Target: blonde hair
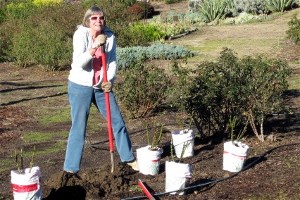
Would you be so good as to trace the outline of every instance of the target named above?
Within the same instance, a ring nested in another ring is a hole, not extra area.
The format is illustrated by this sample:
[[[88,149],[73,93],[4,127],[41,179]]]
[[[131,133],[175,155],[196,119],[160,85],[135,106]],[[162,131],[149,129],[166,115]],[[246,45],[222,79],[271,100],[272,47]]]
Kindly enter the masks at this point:
[[[93,6],[87,10],[84,16],[83,20],[82,25],[86,27],[89,27],[90,16],[97,14],[104,14],[103,10],[100,8],[96,6]]]

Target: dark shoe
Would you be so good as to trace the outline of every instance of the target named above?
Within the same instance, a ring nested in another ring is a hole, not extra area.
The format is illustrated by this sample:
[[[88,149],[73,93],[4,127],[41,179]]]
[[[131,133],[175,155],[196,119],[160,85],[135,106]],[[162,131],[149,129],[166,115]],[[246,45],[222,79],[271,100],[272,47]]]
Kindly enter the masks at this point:
[[[61,182],[60,187],[65,187],[70,179],[72,178],[76,178],[80,180],[81,180],[81,177],[76,173],[68,172],[64,171],[61,178]]]

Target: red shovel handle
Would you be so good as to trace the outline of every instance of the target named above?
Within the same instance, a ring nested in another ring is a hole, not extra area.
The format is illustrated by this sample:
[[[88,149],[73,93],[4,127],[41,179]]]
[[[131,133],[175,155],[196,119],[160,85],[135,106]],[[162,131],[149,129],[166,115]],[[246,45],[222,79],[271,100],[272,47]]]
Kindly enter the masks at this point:
[[[110,100],[109,93],[107,92],[105,92],[105,99],[106,111],[108,127],[108,132],[109,142],[110,152],[114,152],[113,136],[112,127],[111,115],[110,104]],[[104,83],[108,82],[107,75],[107,65],[105,49],[105,45],[102,45],[101,48],[102,65],[103,69],[103,81]]]
[[[138,184],[142,190],[149,200],[155,200],[155,199],[147,188],[139,178],[138,183]]]

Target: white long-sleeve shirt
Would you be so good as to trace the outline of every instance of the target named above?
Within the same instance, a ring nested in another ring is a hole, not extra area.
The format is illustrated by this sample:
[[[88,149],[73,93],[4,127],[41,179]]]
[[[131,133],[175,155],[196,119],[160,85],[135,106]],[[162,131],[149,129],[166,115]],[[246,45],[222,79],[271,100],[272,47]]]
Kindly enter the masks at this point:
[[[92,36],[90,35],[89,28],[79,25],[73,36],[73,56],[70,73],[68,79],[71,81],[80,85],[87,86],[98,88],[103,79],[103,68],[101,68],[100,75],[100,79],[97,84],[93,85],[93,80],[94,72],[92,62],[92,58],[94,58],[90,54],[88,50],[92,47]],[[116,54],[116,40],[115,36],[109,29],[105,28],[104,33],[107,37],[105,48],[107,63],[107,80],[113,82],[116,74],[117,69]]]

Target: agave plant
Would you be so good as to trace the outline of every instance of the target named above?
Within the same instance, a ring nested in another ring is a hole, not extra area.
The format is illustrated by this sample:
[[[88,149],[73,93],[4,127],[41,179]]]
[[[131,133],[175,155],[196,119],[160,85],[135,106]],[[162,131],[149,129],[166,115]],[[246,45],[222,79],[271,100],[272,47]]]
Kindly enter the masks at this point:
[[[269,10],[271,10],[273,12],[282,12],[290,8],[295,4],[296,4],[296,0],[266,0],[266,4]]]
[[[199,9],[198,9],[203,18],[204,22],[208,23],[213,21],[217,21],[224,18],[226,14],[227,2],[226,0],[205,0],[204,2],[199,5]]]

